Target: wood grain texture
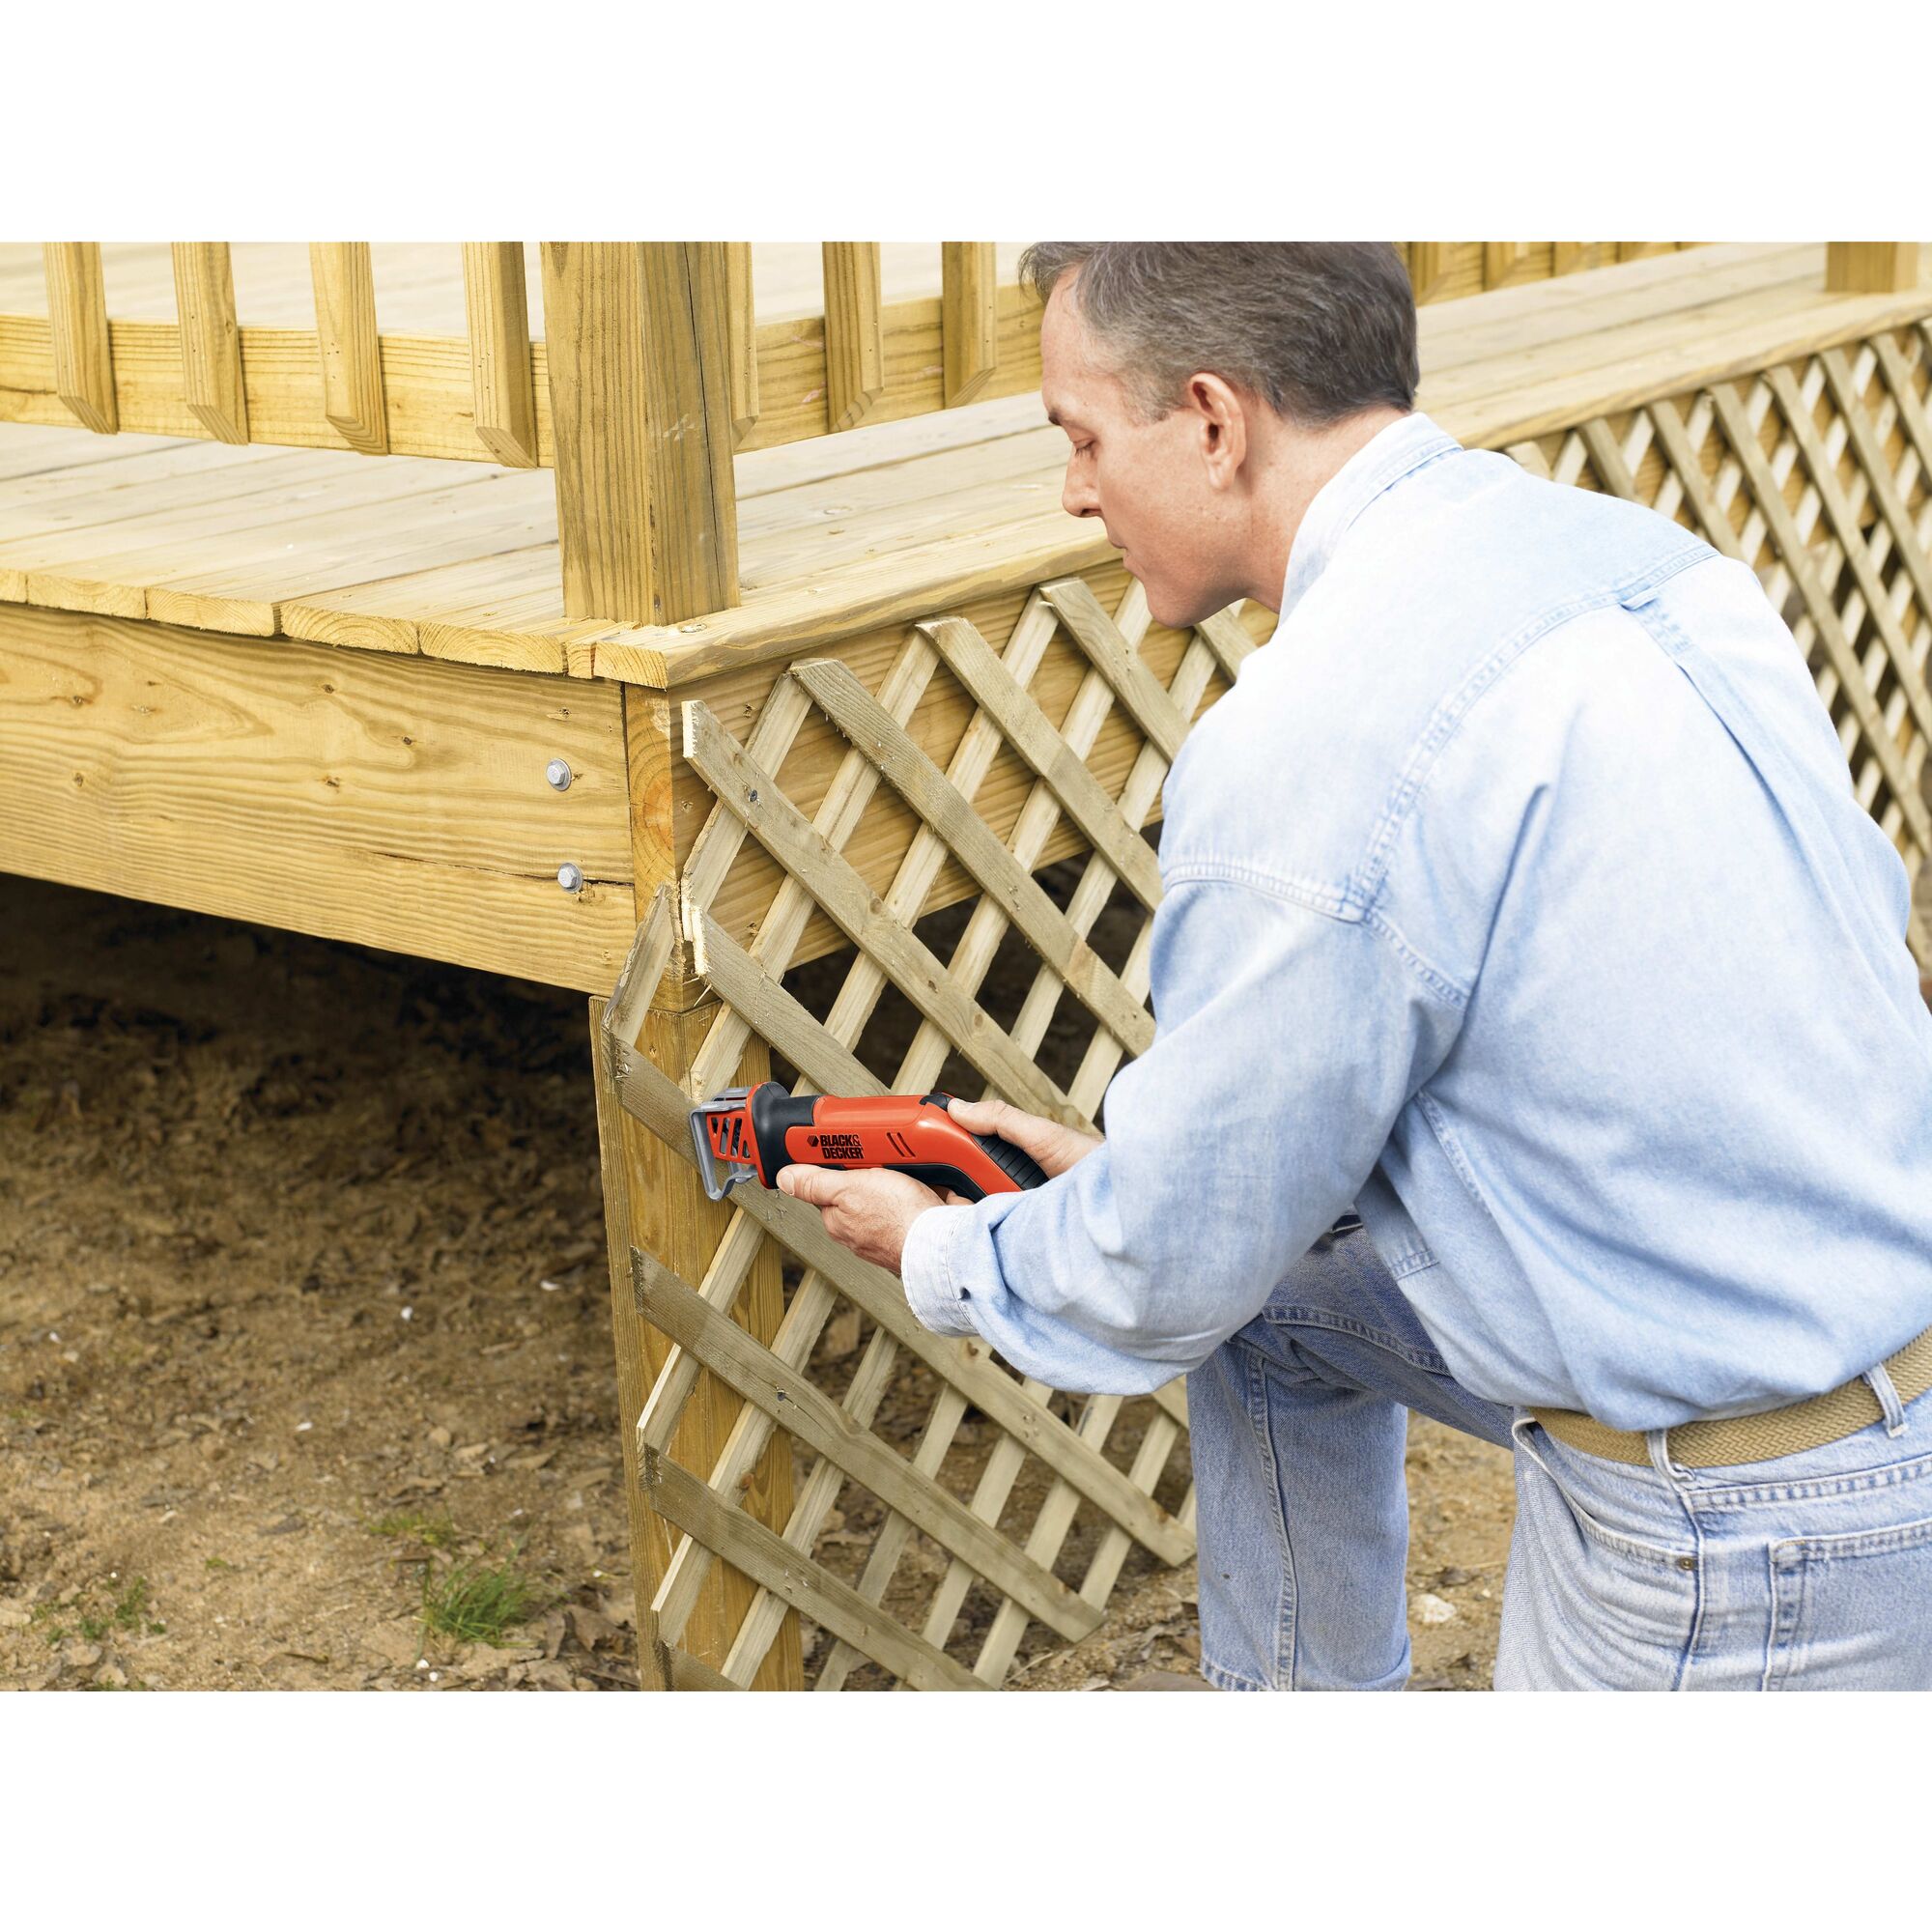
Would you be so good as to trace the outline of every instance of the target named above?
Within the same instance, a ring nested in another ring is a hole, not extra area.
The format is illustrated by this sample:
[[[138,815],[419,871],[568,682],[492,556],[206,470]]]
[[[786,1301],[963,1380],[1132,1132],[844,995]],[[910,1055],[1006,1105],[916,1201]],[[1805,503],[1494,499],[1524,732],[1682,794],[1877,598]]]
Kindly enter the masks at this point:
[[[367,242],[314,242],[310,250],[326,420],[358,453],[380,455],[388,451],[387,424],[370,248]]]
[[[946,847],[1081,1001],[1137,1055],[1152,1044],[1152,1018],[1071,926],[1026,867],[1019,864],[975,811],[970,801],[871,696],[845,667],[835,660],[807,660],[793,666],[792,672],[845,736],[879,768]]]
[[[743,442],[754,426],[760,412],[755,313],[753,279],[752,246],[749,242],[725,242],[725,265],[730,410],[734,448]]]
[[[1919,279],[1921,243],[1918,242],[1833,242],[1828,245],[1826,283],[1828,292],[1839,294],[1878,294],[1916,289]]]
[[[843,850],[873,893],[891,892],[899,861],[922,827],[895,798],[875,799]],[[755,845],[739,859],[710,908],[720,923],[741,944],[750,946],[772,903],[781,877],[769,856]],[[814,711],[798,733],[781,771],[788,794],[801,808],[815,815],[850,748]],[[934,678],[907,726],[930,757],[949,770],[971,724],[974,700],[949,672]],[[976,810],[1002,839],[1009,838],[1038,777],[1019,753],[1002,742],[973,792]],[[694,688],[742,740],[753,733],[776,688],[770,666],[756,666]],[[1109,708],[1083,761],[1106,794],[1117,797],[1139,757],[1144,738],[1122,707]],[[1027,688],[1043,715],[1060,726],[1091,668],[1085,657],[1056,637]],[[840,641],[838,655],[884,702],[886,683],[904,647],[906,629],[888,625]],[[680,851],[686,853],[715,806],[711,794],[680,757],[669,773]],[[1014,593],[957,607],[963,618],[995,647],[1005,651],[1030,599]],[[925,899],[906,917],[954,902],[974,889],[964,868],[947,853],[930,882]],[[1161,680],[1173,679],[1187,640],[1155,626],[1142,649]],[[815,909],[799,943],[798,958],[815,957],[844,942],[838,929]],[[1035,863],[1044,865],[1088,847],[1079,827],[1058,819]],[[1094,573],[1093,584],[1109,606],[1118,601],[1127,581],[1116,561]],[[1256,607],[1240,620],[1256,639],[1267,637],[1272,615]],[[1227,686],[1213,679],[1208,702]]]
[[[715,243],[547,243],[543,247],[552,413],[556,440],[557,515],[566,615],[665,625],[732,606],[737,600],[736,499],[732,481],[723,246]]]
[[[731,1215],[706,1199],[691,1164],[675,1155],[618,1103],[616,1058],[632,1053],[602,1022],[606,1016],[592,1004],[592,1035],[623,1452],[631,1515],[633,1573],[639,1614],[640,1659],[646,1639],[678,1645],[707,1669],[722,1666],[758,1585],[728,1566],[712,1567],[674,1628],[660,1628],[653,1605],[681,1538],[679,1525],[657,1511],[644,1476],[639,1425],[649,1392],[679,1351],[671,1340],[645,1320],[635,1293],[631,1255],[640,1248],[668,1269],[702,1277]],[[634,1051],[669,1082],[680,1080],[716,1009],[701,1002],[644,1007]],[[695,1467],[709,1471],[742,1406],[728,1387],[707,1373],[698,1378],[668,1448]],[[766,1243],[744,1269],[731,1315],[760,1341],[771,1339],[783,1314],[778,1252]],[[751,1520],[783,1522],[791,1508],[789,1461],[774,1451],[748,1466],[737,1496]],[[750,1688],[795,1689],[802,1674],[798,1628],[791,1617]],[[740,1070],[753,1082],[769,1073],[768,1056],[760,1043],[748,1051]]]
[[[771,776],[754,766],[703,704],[684,705],[684,756],[721,801],[739,816],[784,868],[800,879],[817,902],[854,944],[885,963],[894,980],[990,1082],[1027,1109],[1092,1131],[1092,1124],[1074,1116],[1033,1064],[1015,1052],[1006,1035],[948,979],[941,964],[898,921],[890,919],[854,870],[788,802]]]
[[[944,406],[950,410],[977,400],[986,388],[997,371],[999,355],[999,301],[996,244],[989,242],[946,242],[942,244],[944,372]]]
[[[642,1315],[768,1416],[838,1467],[1066,1639],[1076,1640],[1097,1627],[1100,1614],[972,1514],[942,1487],[915,1471],[895,1449],[858,1425],[806,1378],[708,1304],[673,1272],[636,1249],[631,1256],[634,1282]]]
[[[912,1315],[897,1278],[860,1260],[826,1235],[819,1212],[773,1191],[745,1189],[733,1195],[737,1212],[856,1302],[906,1350],[1025,1445],[1164,1562],[1183,1562],[1194,1552],[1193,1529],[1132,1485],[1124,1473],[1080,1439],[1072,1429],[1023,1392],[1019,1383],[991,1360],[983,1343],[954,1343],[925,1331]],[[616,1045],[611,1050],[611,1076],[621,1104],[680,1158],[690,1163],[689,1095],[646,1058]]]
[[[1804,260],[1814,307],[1845,302],[1823,290],[1825,244],[1727,244],[1680,252],[1675,244],[1657,244],[1620,267],[1605,268],[1602,288],[1570,272],[1561,301],[1512,306],[1548,292],[1538,282],[1483,294],[1485,249],[1482,243],[1409,243],[1404,252],[1428,296],[1432,273],[1441,282],[1424,312],[1425,369],[1439,372],[1440,358],[1429,350],[1435,325],[1467,307],[1478,332],[1519,313],[1560,315],[1570,303],[1617,302],[1638,290],[1660,310],[1696,300],[1696,289],[1735,271],[1737,263]],[[381,350],[392,452],[474,459],[488,454],[476,432],[470,347],[465,335],[384,334]],[[745,453],[827,435],[831,427],[825,318],[805,316],[756,325],[752,334],[758,390],[756,419],[739,436]],[[319,408],[314,373],[319,348],[310,328],[249,327],[241,333],[249,433],[255,440],[316,447],[347,447]],[[933,296],[883,304],[880,323],[883,388],[864,412],[867,425],[912,418],[946,407],[944,298]],[[122,427],[150,434],[209,435],[182,396],[180,331],[170,322],[145,318],[110,321]],[[56,390],[49,325],[44,317],[0,314],[0,417],[47,424],[72,420]],[[1038,385],[1037,306],[1027,293],[1009,283],[997,291],[997,365],[978,400],[1018,395]],[[539,463],[551,462],[546,342],[532,343]],[[1619,244],[1576,244],[1589,262],[1614,261]],[[1881,324],[1862,316],[1834,339],[1845,341]],[[1546,244],[1501,244],[1532,251],[1512,259],[1540,263]],[[1485,440],[1479,426],[1458,425],[1467,440]],[[1497,336],[1497,360],[1506,361],[1509,344]],[[743,395],[732,402],[734,418],[743,418]]]
[[[492,459],[508,467],[531,468],[539,463],[536,393],[533,378],[524,244],[478,242],[463,244],[463,267],[475,433]]]
[[[1799,591],[1848,704],[1894,799],[1900,807],[1921,850],[1932,849],[1932,819],[1908,780],[1900,749],[1886,724],[1862,668],[1845,633],[1838,610],[1818,577],[1816,559],[1801,535],[1746,407],[1732,384],[1715,386],[1711,395],[1726,439],[1744,472],[1745,481],[1772,535],[1779,557]]]
[[[854,427],[870,415],[886,387],[885,343],[879,270],[878,242],[829,242],[823,243],[825,391],[828,427],[834,434]]]
[[[663,622],[655,604],[650,526],[646,361],[641,267],[637,243],[544,242],[542,249],[551,412],[555,441],[555,488],[565,611],[570,615]]]
[[[671,623],[732,607],[739,601],[737,517],[732,448],[725,250],[718,242],[641,244],[646,337],[648,497],[655,538],[654,621]]]
[[[56,394],[83,426],[97,434],[114,434],[120,426],[100,254],[99,243],[68,242],[44,244],[44,270]]]
[[[0,868],[593,991],[610,987],[635,925],[617,693],[592,686],[291,643],[272,648],[177,629],[6,606],[0,621]],[[558,890],[554,871],[566,859],[582,867],[590,884],[575,898]],[[543,781],[547,759],[567,757],[578,780],[560,795]]]
[[[662,1515],[719,1551],[731,1563],[825,1628],[874,1656],[916,1689],[985,1690],[965,1667],[907,1633],[820,1565],[805,1557],[763,1525],[722,1502],[702,1482],[667,1458],[647,1452],[645,1477],[654,1506]]]
[[[1150,911],[1158,906],[1162,895],[1157,859],[1150,846],[1122,822],[1120,813],[1088,766],[999,663],[988,642],[963,618],[940,618],[922,626],[973,698],[999,725],[1002,734],[1052,791],[1067,816],[1095,846]]]
[[[228,244],[219,242],[173,243],[174,273],[177,291],[181,393],[186,411],[204,432],[226,443],[249,442],[250,427]]]

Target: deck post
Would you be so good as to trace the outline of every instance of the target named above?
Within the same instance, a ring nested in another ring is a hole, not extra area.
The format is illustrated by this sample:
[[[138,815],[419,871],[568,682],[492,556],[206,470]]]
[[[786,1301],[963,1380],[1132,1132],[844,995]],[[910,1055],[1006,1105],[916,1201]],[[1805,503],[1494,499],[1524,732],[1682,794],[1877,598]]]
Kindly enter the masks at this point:
[[[642,1406],[673,1345],[642,1321],[636,1304],[629,1250],[636,1245],[695,1286],[700,1282],[730,1215],[705,1198],[692,1169],[618,1103],[609,1062],[613,1044],[602,1027],[604,1000],[592,999],[590,1010],[627,1498],[629,1506],[641,1682],[646,1690],[670,1688],[671,1657],[658,1645],[651,1606],[681,1534],[652,1510],[639,1469],[638,1424]],[[667,977],[645,1017],[639,1044],[659,1069],[676,1080],[686,1075],[718,1009],[702,982]],[[713,1565],[679,1638],[679,1649],[701,1665],[721,1668],[756,1591],[750,1579],[722,1561]],[[699,1377],[672,1441],[671,1459],[686,1468],[709,1471],[724,1444],[742,1403],[707,1372]],[[781,1530],[793,1505],[789,1438],[780,1430],[754,1466],[743,1505],[756,1520]],[[782,1316],[779,1256],[768,1243],[746,1279],[733,1313],[753,1335],[769,1344]],[[791,1612],[753,1684],[759,1690],[802,1688],[802,1659],[797,1617]],[[739,1079],[753,1082],[769,1074],[768,1051],[754,1039],[739,1068]]]
[[[544,242],[541,253],[565,613],[624,623],[675,623],[738,603],[727,249],[723,242]],[[700,1283],[730,1215],[707,1200],[693,1169],[616,1103],[600,1002],[592,1002],[592,1025],[620,1409],[639,1624],[640,1680],[647,1689],[668,1688],[673,1662],[658,1640],[651,1604],[681,1534],[653,1513],[639,1471],[637,1431],[640,1410],[672,1345],[641,1321],[633,1296],[630,1248],[639,1247],[694,1286]],[[626,740],[638,918],[674,868],[668,778],[669,710],[641,692],[626,691]],[[665,1076],[683,1085],[718,1008],[680,953],[651,1001],[636,1045]],[[739,1572],[716,1565],[680,1634],[684,1682],[723,1664],[755,1589]],[[673,1441],[680,1465],[708,1471],[724,1448],[741,1404],[707,1375],[700,1379]],[[759,1520],[781,1529],[792,1505],[789,1451],[781,1434],[757,1464],[744,1503]],[[782,1314],[778,1256],[770,1249],[753,1264],[733,1312],[758,1338],[769,1341]],[[762,1665],[755,1688],[794,1688],[803,1680],[795,1614]],[[754,1081],[770,1070],[762,1047],[753,1046],[739,1073]]]
[[[542,247],[545,321],[565,613],[633,624],[674,623],[738,604],[737,549],[731,426],[726,244],[719,242],[544,242]]]
[[[1918,283],[1920,247],[1918,242],[1833,242],[1827,244],[1827,292],[1837,294],[1877,294],[1900,292],[1915,288]]]

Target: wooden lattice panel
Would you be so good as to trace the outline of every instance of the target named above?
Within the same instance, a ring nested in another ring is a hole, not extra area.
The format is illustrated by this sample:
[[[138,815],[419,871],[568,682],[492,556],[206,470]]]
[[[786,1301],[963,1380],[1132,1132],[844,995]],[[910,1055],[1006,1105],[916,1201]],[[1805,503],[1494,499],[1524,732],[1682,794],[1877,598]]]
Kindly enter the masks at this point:
[[[929,1091],[949,1062],[1028,1109],[1090,1126],[1120,1062],[1151,1042],[1147,961],[1160,871],[1143,827],[1212,678],[1232,678],[1253,642],[1231,611],[1203,624],[1163,684],[1138,651],[1150,622],[1138,584],[1111,614],[1080,578],[1036,590],[1002,650],[953,615],[915,626],[875,693],[835,658],[798,662],[779,680],[741,745],[702,701],[683,706],[684,754],[718,801],[679,882],[654,905],[609,1019],[618,1094],[674,1147],[685,1144],[686,1094],[636,1055],[637,989],[654,987],[681,935],[722,1005],[693,1066],[690,1096],[723,1088],[753,1035],[797,1071],[802,1091]],[[685,1283],[640,1253],[633,1261],[640,1311],[678,1345],[647,1405],[639,1436],[653,1505],[685,1535],[654,1607],[665,1655],[688,1677],[677,1641],[706,1568],[721,1555],[761,1585],[722,1673],[749,1684],[789,1604],[822,1633],[807,1654],[815,1688],[837,1689],[863,1669],[912,1685],[999,1685],[1013,1664],[1030,1622],[1067,1641],[1094,1627],[1134,1547],[1171,1564],[1192,1551],[1179,1385],[1137,1402],[1094,1396],[1063,1421],[1054,1392],[1008,1373],[980,1343],[931,1338],[909,1317],[898,1281],[855,1260],[825,1237],[816,1213],[773,1194],[744,1191],[703,1284]],[[708,1473],[679,1468],[665,1452],[701,1367],[738,1392],[746,1406],[726,1450]],[[762,1530],[732,1503],[775,1427],[796,1437],[810,1465],[782,1536]],[[765,1350],[726,1318],[738,1287],[763,1240],[776,1239],[800,1270],[780,1333]],[[919,820],[887,891],[876,894],[841,855],[866,811],[888,791]],[[776,860],[783,879],[746,946],[724,931],[709,910],[749,839]],[[776,775],[810,716],[830,721],[850,746],[810,819],[785,795]],[[842,980],[810,1009],[784,980],[812,915],[828,915],[854,946]],[[906,727],[942,666],[976,707],[943,771]],[[916,925],[943,862],[962,865],[980,891],[942,959]],[[1034,783],[1004,839],[974,810],[975,796],[1004,750],[1024,760]],[[1052,720],[1028,688],[1056,638],[1088,667],[1063,716]],[[808,1378],[820,1339],[838,1321],[867,1337],[838,1401]],[[885,996],[915,1009],[911,1045],[882,1067],[856,1052]],[[1029,987],[1000,1017],[987,1009],[984,984],[1004,943],[1019,942],[1034,961]],[[1116,787],[1102,783],[1086,758],[1109,717],[1128,720],[1139,747]],[[1086,1042],[1064,1088],[1040,1069],[1040,1043],[1070,1008],[1081,1013]],[[1075,827],[1084,852],[1061,895],[1048,895],[1034,870],[1062,825]],[[917,1438],[909,1459],[874,1426],[918,1378],[919,1426],[897,1414],[894,1441]],[[1112,903],[1112,960],[1092,943],[1095,923]],[[853,1522],[871,1525],[855,1555]]]
[[[795,1074],[797,1090],[854,1094],[983,1088],[1033,1111],[1091,1128],[1116,1068],[1152,1039],[1147,968],[1160,873],[1147,832],[1167,772],[1215,679],[1231,680],[1254,642],[1235,611],[1218,613],[1186,640],[1164,682],[1140,649],[1151,623],[1137,583],[1110,613],[1083,579],[1037,585],[1001,649],[956,614],[915,624],[871,688],[838,657],[805,658],[783,670],[739,740],[702,699],[681,706],[682,753],[713,803],[675,889],[661,890],[608,1016],[612,1088],[669,1146],[684,1151],[689,1102],[728,1085],[747,1045],[760,1041]],[[1133,1550],[1171,1564],[1192,1547],[1179,1385],[1150,1399],[1066,1398],[1007,1371],[979,1341],[939,1340],[918,1327],[896,1279],[857,1261],[824,1235],[816,1210],[748,1188],[701,1283],[633,1255],[639,1311],[676,1345],[643,1412],[640,1462],[652,1505],[682,1536],[653,1608],[667,1681],[722,1688],[750,1684],[791,1607],[808,1623],[807,1677],[819,1690],[870,1682],[983,1689],[1006,1681],[1034,1624],[1046,1643],[1076,1639],[1096,1625]],[[1932,849],[1932,817],[1921,790],[1932,728],[1925,665],[1932,642],[1932,343],[1918,326],[1578,425],[1510,452],[1544,474],[1649,504],[1751,566],[1789,619],[1844,745],[1859,795],[1916,867]],[[684,1091],[635,1051],[642,1008],[681,944],[721,1003]],[[705,1575],[722,1558],[759,1586],[720,1673],[685,1655],[679,1640]],[[711,1470],[681,1468],[667,1448],[702,1371],[743,1402],[734,1430]],[[783,1249],[793,1278],[782,1324],[767,1346],[728,1319],[737,1292],[765,1241]],[[797,1501],[781,1533],[736,1505],[777,1430],[799,1445]],[[939,678],[966,695],[971,718],[941,767],[910,727]],[[895,870],[882,891],[844,856],[869,812],[907,817]],[[779,882],[760,915],[726,931],[712,910],[755,851]],[[828,783],[816,758],[809,813],[781,781],[795,746],[829,727],[846,747]],[[994,831],[982,786],[1016,758],[1032,778],[1023,804]],[[1071,649],[1084,668],[1073,695],[1041,707],[1034,682],[1049,653]],[[940,935],[924,910],[949,866],[978,888]],[[988,975],[1017,946],[1027,961],[1024,995],[994,1011]],[[852,950],[806,972],[804,935],[828,920]],[[904,1008],[911,1043],[883,1058],[873,1027],[888,1001]],[[1091,759],[1103,729],[1131,732],[1130,758]],[[1077,849],[1047,890],[1037,868],[1071,837]]]

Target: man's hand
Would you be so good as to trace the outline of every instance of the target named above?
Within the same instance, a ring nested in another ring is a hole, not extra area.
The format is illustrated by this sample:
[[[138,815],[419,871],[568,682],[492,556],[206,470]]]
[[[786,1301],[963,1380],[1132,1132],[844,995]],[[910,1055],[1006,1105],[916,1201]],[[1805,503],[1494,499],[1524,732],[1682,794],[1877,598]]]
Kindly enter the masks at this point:
[[[908,1177],[886,1169],[847,1171],[792,1164],[776,1177],[780,1191],[820,1209],[826,1233],[862,1259],[897,1274],[907,1235],[918,1216],[933,1207],[970,1205],[951,1190],[942,1194]],[[994,1100],[972,1102],[954,1098],[950,1103],[950,1114],[973,1134],[997,1134],[1026,1151],[1052,1178],[1067,1170],[1101,1144],[1099,1139]]]
[[[946,1205],[966,1205],[956,1193],[943,1195],[910,1177],[886,1169],[844,1171],[794,1164],[780,1171],[776,1181],[781,1192],[820,1209],[826,1233],[861,1259],[897,1274],[905,1239],[914,1220],[928,1208]]]
[[[977,1135],[997,1135],[1026,1151],[1052,1179],[1066,1171],[1102,1144],[1102,1140],[1042,1117],[1032,1116],[1001,1100],[969,1101],[952,1098],[948,1109],[953,1119]]]

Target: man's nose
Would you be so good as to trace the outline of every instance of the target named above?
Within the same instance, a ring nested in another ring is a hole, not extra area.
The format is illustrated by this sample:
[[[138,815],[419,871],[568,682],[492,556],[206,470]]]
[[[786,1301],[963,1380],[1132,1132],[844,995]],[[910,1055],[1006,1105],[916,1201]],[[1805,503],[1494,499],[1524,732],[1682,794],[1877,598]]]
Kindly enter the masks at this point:
[[[1066,514],[1076,517],[1089,517],[1100,514],[1097,496],[1091,484],[1076,477],[1074,465],[1068,464],[1063,489],[1063,507]]]

